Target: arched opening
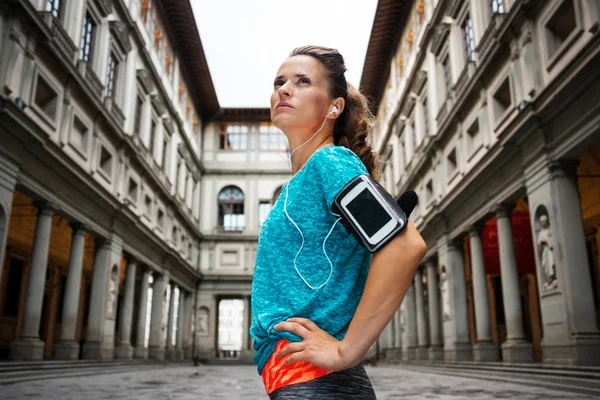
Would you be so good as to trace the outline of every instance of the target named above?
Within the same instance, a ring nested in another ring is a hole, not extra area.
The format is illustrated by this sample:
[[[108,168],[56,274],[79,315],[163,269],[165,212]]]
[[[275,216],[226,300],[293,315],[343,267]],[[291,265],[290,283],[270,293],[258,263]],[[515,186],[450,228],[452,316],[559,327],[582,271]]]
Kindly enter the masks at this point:
[[[233,186],[227,186],[219,193],[218,200],[218,226],[220,230],[231,232],[239,232],[244,230],[245,226],[244,203],[244,195],[240,188]]]

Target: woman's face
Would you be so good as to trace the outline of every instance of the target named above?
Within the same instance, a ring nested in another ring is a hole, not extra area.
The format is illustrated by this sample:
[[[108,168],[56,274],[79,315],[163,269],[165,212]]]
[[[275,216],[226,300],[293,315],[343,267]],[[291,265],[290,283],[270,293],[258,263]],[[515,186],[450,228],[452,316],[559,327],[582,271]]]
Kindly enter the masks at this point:
[[[271,96],[271,119],[274,125],[286,132],[305,129],[309,132],[322,124],[333,106],[329,93],[326,69],[320,62],[311,56],[299,55],[287,59],[280,67],[274,81],[274,90]]]

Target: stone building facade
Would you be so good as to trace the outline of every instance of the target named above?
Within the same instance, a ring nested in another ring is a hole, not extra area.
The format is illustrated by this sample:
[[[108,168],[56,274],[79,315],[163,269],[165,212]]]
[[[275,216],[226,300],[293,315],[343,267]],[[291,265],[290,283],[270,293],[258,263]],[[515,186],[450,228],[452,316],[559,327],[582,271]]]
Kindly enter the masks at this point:
[[[0,3],[0,261],[0,357],[16,360],[62,359],[179,358],[192,355],[195,296],[202,274],[198,267],[201,235],[200,215],[202,127],[219,109],[189,1],[171,2],[156,0],[11,0]]]
[[[412,219],[426,240],[429,250],[400,309],[379,340],[380,352],[391,359],[467,360],[569,364],[598,364],[600,360],[600,337],[598,330],[600,303],[600,151],[600,2],[593,0],[445,0],[379,1],[360,88],[375,101],[376,129],[372,139],[384,161],[383,185],[396,195],[413,188],[421,199]]]

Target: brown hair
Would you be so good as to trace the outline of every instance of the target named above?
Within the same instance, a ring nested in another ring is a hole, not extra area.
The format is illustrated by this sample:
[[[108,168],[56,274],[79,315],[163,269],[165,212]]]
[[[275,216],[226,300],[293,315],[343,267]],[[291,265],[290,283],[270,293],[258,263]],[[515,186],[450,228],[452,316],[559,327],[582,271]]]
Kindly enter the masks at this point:
[[[342,97],[345,101],[345,107],[342,113],[336,120],[334,127],[334,144],[348,148],[354,152],[362,161],[369,173],[374,179],[379,180],[380,170],[380,164],[378,156],[373,150],[368,140],[368,136],[372,128],[374,118],[370,110],[366,97],[350,84],[346,82],[345,74],[346,68],[342,55],[335,49],[317,46],[305,46],[294,49],[289,57],[301,55],[311,56],[319,61],[327,70],[331,97],[336,98]]]

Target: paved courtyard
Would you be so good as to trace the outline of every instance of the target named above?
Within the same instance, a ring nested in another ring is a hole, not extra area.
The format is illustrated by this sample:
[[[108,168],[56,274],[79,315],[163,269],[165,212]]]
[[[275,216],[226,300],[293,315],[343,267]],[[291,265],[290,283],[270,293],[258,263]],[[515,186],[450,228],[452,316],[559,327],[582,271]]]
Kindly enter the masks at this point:
[[[207,366],[195,367],[170,367],[160,370],[37,381],[5,386],[0,386],[0,399],[62,399],[191,399],[241,399],[245,400],[266,399],[260,380],[252,366],[218,367]],[[376,390],[378,399],[522,399],[590,399],[591,397],[555,391],[515,384],[454,377],[382,367],[366,368]]]

